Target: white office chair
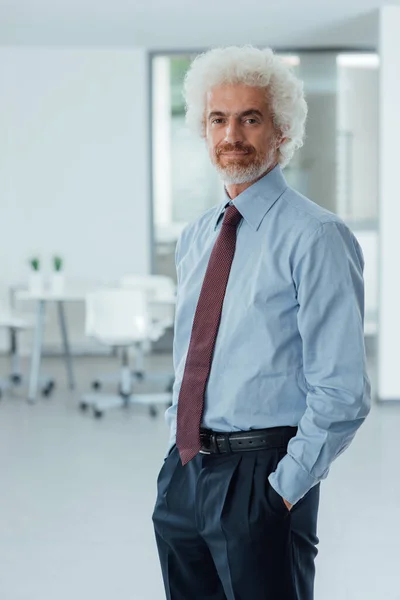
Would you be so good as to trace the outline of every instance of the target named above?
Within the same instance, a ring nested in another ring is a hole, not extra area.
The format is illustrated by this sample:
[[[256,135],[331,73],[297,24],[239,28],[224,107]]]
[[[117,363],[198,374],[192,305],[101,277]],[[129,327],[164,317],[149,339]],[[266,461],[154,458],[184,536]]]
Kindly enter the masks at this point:
[[[176,287],[174,282],[170,277],[159,275],[127,275],[122,277],[119,283],[121,288],[139,290],[146,294],[151,322],[161,333],[160,338],[168,329],[173,327],[174,323],[175,308],[174,301],[176,293]],[[151,350],[151,340],[146,340],[141,344],[137,344],[135,348],[135,369],[130,373],[133,379],[133,383],[140,381],[159,383],[168,392],[172,391],[174,380],[174,373],[169,371],[167,372],[146,372],[144,368],[144,358]],[[114,373],[110,373],[101,376],[92,382],[93,389],[99,390],[104,382],[118,382],[118,375]]]
[[[9,375],[0,379],[0,398],[4,390],[23,385],[23,376],[20,365],[20,360],[18,348],[18,336],[21,332],[34,328],[34,317],[29,315],[21,314],[3,307],[0,310],[0,329],[6,329],[9,334],[11,343],[10,346],[11,367]],[[48,377],[40,376],[39,382],[43,396],[49,396],[53,390],[55,385],[54,380]]]
[[[119,285],[124,288],[137,289],[141,289],[145,291],[149,299],[153,301],[151,309],[151,316],[152,320],[161,323],[166,327],[172,326],[174,321],[174,313],[173,304],[162,302],[166,299],[169,300],[175,297],[176,293],[176,286],[172,278],[167,276],[150,274],[152,275],[127,275],[121,278]]]
[[[80,407],[84,410],[89,406],[93,406],[95,417],[101,417],[105,410],[137,403],[150,405],[150,415],[155,416],[157,412],[154,406],[158,404],[169,405],[171,401],[171,392],[159,393],[135,394],[133,390],[133,380],[129,363],[129,348],[138,347],[147,341],[156,341],[163,333],[163,329],[151,322],[146,294],[142,290],[114,288],[101,290],[88,294],[86,298],[86,335],[94,338],[101,343],[122,351],[122,362],[119,374],[119,392],[115,394],[108,394],[98,393],[85,395],[81,398]]]
[[[124,288],[143,290],[147,295],[152,323],[166,331],[174,326],[176,287],[174,282],[170,277],[161,275],[126,275],[120,281],[120,286]],[[144,344],[141,348],[141,353],[137,359],[137,369],[133,376],[143,380],[160,381],[166,378],[172,388],[174,376],[170,373],[158,373],[146,374],[143,368],[143,362],[144,354],[151,349],[150,343],[147,347]]]

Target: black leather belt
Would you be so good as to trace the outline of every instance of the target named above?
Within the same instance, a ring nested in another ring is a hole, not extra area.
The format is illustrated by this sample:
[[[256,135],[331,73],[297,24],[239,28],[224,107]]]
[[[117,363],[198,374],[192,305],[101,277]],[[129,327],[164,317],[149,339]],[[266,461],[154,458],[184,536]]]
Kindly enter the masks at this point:
[[[297,427],[284,426],[265,429],[235,432],[226,433],[216,432],[206,429],[201,429],[200,434],[201,448],[200,453],[205,454],[217,454],[273,448],[286,448],[289,440],[297,434]]]

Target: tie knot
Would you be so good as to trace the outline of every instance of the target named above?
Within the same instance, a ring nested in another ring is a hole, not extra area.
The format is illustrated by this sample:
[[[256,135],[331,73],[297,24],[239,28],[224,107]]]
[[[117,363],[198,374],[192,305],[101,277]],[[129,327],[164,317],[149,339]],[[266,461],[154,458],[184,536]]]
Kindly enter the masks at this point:
[[[223,225],[226,225],[236,227],[240,221],[242,217],[241,213],[238,210],[234,205],[229,205],[226,209],[223,220]]]

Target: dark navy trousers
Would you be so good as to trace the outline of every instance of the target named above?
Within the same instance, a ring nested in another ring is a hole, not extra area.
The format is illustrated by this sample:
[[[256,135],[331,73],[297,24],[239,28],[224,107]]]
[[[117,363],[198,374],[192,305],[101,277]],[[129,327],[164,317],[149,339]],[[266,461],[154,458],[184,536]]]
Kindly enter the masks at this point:
[[[162,466],[157,482],[158,492],[153,517],[156,539],[167,600],[313,600],[315,569],[314,561],[317,553],[317,517],[319,501],[319,484],[312,488],[289,512],[282,500],[269,483],[268,478],[286,452],[286,448],[266,449],[219,455],[199,454],[183,468],[178,450],[174,447]]]

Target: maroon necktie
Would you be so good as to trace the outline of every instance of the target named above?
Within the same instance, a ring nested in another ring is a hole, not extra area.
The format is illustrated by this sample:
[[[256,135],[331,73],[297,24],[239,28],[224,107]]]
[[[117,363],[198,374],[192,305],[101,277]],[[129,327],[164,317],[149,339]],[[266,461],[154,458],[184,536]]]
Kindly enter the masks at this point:
[[[207,268],[200,294],[194,318],[190,342],[178,401],[176,442],[183,466],[188,462],[201,450],[200,433],[200,425],[203,411],[205,390],[210,371],[213,352],[220,322],[224,297],[236,246],[236,228],[242,217],[234,205],[229,205],[225,212],[221,230],[214,245]]]

